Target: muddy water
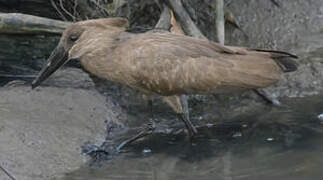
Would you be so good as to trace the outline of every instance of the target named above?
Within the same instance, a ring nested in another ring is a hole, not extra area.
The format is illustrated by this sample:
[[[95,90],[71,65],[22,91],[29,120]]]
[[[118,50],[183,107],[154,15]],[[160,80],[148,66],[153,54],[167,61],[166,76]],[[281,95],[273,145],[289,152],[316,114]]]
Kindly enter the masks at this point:
[[[128,152],[115,156],[111,160],[103,161],[98,164],[86,165],[77,171],[67,174],[63,180],[73,180],[130,179],[161,179],[222,179],[227,180],[262,179],[266,180],[277,179],[286,179],[301,180],[305,179],[320,180],[323,176],[322,168],[323,164],[323,121],[318,118],[319,114],[323,113],[323,95],[306,98],[296,98],[283,100],[284,106],[279,108],[275,107],[269,108],[260,113],[241,116],[223,124],[217,126],[200,128],[200,135],[193,146],[189,145],[184,134],[172,135],[156,134],[127,148]]]

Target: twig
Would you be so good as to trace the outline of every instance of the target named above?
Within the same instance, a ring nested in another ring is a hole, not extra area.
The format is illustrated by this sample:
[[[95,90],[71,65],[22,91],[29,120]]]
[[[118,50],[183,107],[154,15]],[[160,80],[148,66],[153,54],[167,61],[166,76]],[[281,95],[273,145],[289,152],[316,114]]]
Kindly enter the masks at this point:
[[[233,14],[232,12],[228,11],[227,11],[224,13],[225,25],[229,24],[233,26],[235,28],[239,30],[245,37],[246,39],[250,38],[248,36],[240,26]]]
[[[77,13],[77,9],[76,11],[78,5],[77,0],[74,0],[73,9],[73,16],[78,17]]]
[[[74,23],[76,19],[77,18],[70,13],[70,12],[65,9],[63,4],[62,0],[59,0],[61,9],[68,15],[72,18],[72,19]]]
[[[223,0],[216,0],[216,24],[217,40],[220,44],[224,45],[225,39],[224,18],[224,13],[223,9],[224,5]]]
[[[12,176],[0,163],[0,169],[12,180],[18,180],[13,176]]]
[[[170,9],[164,4],[161,5],[161,6],[163,9],[159,20],[155,26],[156,29],[162,29],[169,30],[171,26],[170,19],[171,19],[170,14]]]
[[[108,10],[104,7],[100,5],[99,0],[98,1],[92,0],[92,1],[96,6],[98,10],[99,8],[99,12],[100,11],[105,15],[109,15]]]
[[[56,5],[57,4],[53,1],[55,0],[51,0],[51,3],[53,7],[54,7],[57,12],[58,14],[59,12],[59,14],[64,21],[69,21],[67,19],[62,13]]]
[[[281,7],[280,3],[279,3],[275,0],[271,0],[271,1],[275,6],[280,7]]]
[[[227,7],[231,5],[232,1],[233,0],[229,0],[225,2],[225,7]]]
[[[166,0],[166,1],[168,5],[173,11],[176,17],[180,23],[184,31],[187,35],[203,39],[207,39],[200,31],[196,26],[190,17],[185,8],[184,8],[182,3],[181,0]]]

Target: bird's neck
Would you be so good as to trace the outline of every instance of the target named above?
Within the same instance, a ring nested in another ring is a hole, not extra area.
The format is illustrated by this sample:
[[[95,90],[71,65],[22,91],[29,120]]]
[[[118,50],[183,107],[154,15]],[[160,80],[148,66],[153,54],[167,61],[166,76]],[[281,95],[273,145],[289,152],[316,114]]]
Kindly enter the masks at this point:
[[[119,59],[120,55],[116,50],[120,44],[124,42],[128,38],[132,35],[129,33],[121,32],[112,37],[103,37],[99,41],[88,42],[94,45],[89,44],[86,46],[90,47],[82,55],[80,59],[82,65],[86,70],[95,75],[101,78],[107,79],[109,80],[118,81],[117,77],[119,77],[118,73],[120,62],[119,64]]]

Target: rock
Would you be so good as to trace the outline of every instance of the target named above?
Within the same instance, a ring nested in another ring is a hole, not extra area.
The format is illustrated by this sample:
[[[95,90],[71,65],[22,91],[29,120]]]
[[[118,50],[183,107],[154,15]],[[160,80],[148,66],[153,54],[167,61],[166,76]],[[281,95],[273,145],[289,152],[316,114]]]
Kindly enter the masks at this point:
[[[0,142],[1,146],[0,151],[0,165],[13,175],[16,179],[33,180],[41,180],[50,179],[79,168],[88,159],[81,152],[81,146],[87,143],[99,145],[105,140],[106,132],[105,126],[111,122],[120,123],[118,117],[122,115],[120,109],[114,105],[103,96],[94,90],[93,83],[88,83],[91,81],[88,75],[78,70],[69,69],[69,72],[64,71],[58,72],[55,80],[50,80],[46,83],[60,84],[67,84],[63,86],[45,86],[32,90],[29,86],[23,85],[16,86],[12,84],[8,86],[0,88]],[[0,179],[7,179],[5,175],[0,169]],[[63,81],[60,81],[60,73],[66,77]],[[81,83],[83,87],[80,88]]]
[[[68,68],[63,68],[59,70],[56,72],[45,81],[41,86],[60,87],[68,88],[83,89],[90,89],[94,90],[95,83],[94,85],[94,83],[87,73],[82,70],[83,69],[76,68],[66,67]]]

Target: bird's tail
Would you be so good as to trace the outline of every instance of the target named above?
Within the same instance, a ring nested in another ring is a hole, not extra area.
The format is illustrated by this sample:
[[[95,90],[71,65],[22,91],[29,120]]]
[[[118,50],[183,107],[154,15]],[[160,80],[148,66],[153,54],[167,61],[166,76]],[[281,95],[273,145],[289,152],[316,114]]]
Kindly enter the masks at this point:
[[[270,53],[271,56],[279,66],[282,70],[284,72],[292,72],[297,70],[297,63],[292,59],[296,59],[299,58],[295,55],[291,54],[287,52],[271,50],[266,50],[256,49],[252,49],[259,52],[265,52]]]

